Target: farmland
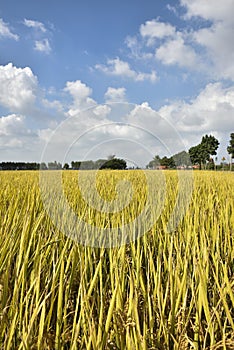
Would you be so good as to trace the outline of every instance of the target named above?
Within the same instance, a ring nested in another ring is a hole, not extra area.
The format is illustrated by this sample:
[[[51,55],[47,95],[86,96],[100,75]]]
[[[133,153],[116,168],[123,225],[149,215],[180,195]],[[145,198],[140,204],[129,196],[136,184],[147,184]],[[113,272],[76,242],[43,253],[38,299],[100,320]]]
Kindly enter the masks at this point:
[[[50,217],[40,196],[39,171],[1,171],[0,177],[0,349],[114,349],[160,349],[233,349],[234,335],[234,174],[229,172],[195,171],[193,175],[193,189],[191,201],[178,225],[171,230],[167,230],[167,224],[176,202],[176,191],[178,180],[177,171],[165,171],[165,201],[156,221],[145,233],[121,246],[110,248],[83,245],[64,234]],[[64,192],[74,212],[99,230],[105,227],[117,227],[134,219],[144,208],[147,195],[147,182],[141,171],[114,171],[104,170],[99,172],[97,179],[97,189],[106,201],[115,199],[115,186],[120,178],[126,178],[133,183],[134,194],[128,206],[115,213],[102,213],[89,208],[77,189],[77,171],[63,171]],[[157,176],[161,171],[148,171]],[[52,202],[56,207],[56,195]]]

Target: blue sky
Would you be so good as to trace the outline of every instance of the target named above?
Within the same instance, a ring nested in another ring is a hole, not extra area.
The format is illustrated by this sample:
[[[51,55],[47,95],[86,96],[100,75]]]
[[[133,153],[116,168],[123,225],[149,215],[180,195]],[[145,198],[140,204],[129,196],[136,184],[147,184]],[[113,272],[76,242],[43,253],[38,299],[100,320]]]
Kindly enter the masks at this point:
[[[234,122],[234,44],[233,40],[234,24],[232,16],[234,0],[212,1],[196,0],[162,1],[84,1],[42,1],[38,2],[10,0],[4,4],[0,1],[0,160],[13,160],[38,161],[43,158],[47,161],[56,159],[61,161],[91,157],[105,157],[112,153],[127,158],[136,164],[145,165],[156,153],[169,155],[197,144],[205,133],[214,134],[221,142],[218,157],[227,157],[226,148]],[[121,103],[117,109],[106,105],[114,102]],[[73,146],[73,152],[68,151],[70,142]],[[47,151],[41,153],[48,142]],[[128,124],[136,125],[134,131]],[[56,139],[51,136],[56,129]],[[104,131],[103,124],[109,125]],[[150,131],[154,136],[154,140],[149,135]],[[87,107],[93,110],[86,113]],[[143,150],[147,147],[147,155]]]

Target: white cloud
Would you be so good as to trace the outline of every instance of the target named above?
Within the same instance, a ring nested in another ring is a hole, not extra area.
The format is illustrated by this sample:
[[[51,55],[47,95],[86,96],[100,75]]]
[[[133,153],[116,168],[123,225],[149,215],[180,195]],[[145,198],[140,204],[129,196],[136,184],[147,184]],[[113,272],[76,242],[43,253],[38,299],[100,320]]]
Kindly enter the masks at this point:
[[[118,88],[108,87],[108,88],[105,94],[105,98],[106,102],[122,102],[126,101],[126,89],[122,87],[123,88]]]
[[[28,19],[24,19],[24,22],[23,22],[26,27],[34,29],[33,30],[32,36],[34,39],[34,50],[40,52],[44,52],[42,53],[48,54],[52,51],[49,39],[45,37],[45,33],[47,33],[47,36],[51,34],[50,31],[48,31],[43,23],[38,21]],[[52,25],[49,26],[52,28]]]
[[[234,87],[224,88],[221,83],[210,83],[193,99],[187,102],[183,100],[171,102],[164,106],[158,111],[161,116],[169,121],[175,128],[181,137],[187,149],[201,142],[202,136],[206,134],[212,134],[221,142],[218,151],[218,157],[220,160],[222,156],[228,157],[226,149],[231,131],[233,130],[234,120]]]
[[[161,39],[170,36],[174,36],[175,34],[175,27],[168,23],[161,22],[155,19],[148,21],[140,26],[140,33],[142,37],[156,38]]]
[[[234,4],[233,0],[225,0],[221,2],[217,0],[212,1],[212,2],[200,0],[195,1],[189,0],[181,0],[181,5],[185,7],[187,12],[186,11],[185,19],[189,19],[197,16],[202,19],[211,21],[211,25],[207,25],[203,28],[194,31],[193,36],[194,42],[202,47],[206,54],[203,58],[207,65],[207,69],[214,78],[218,79],[222,79],[222,78],[234,80],[234,44],[233,37],[234,29],[233,14]]]
[[[71,82],[70,81],[66,83],[66,88],[65,86],[64,91],[69,92],[73,99],[73,102],[69,109],[68,114],[69,116],[73,116],[83,110],[91,107],[96,105],[96,103],[90,96],[92,93],[92,89],[85,84],[83,83],[79,80]]]
[[[52,141],[52,148],[44,155],[49,160],[63,161],[63,156],[68,152],[66,161],[77,159],[95,159],[107,156],[112,153],[133,161],[143,167],[155,154],[166,155],[174,154],[185,148],[184,143],[188,148],[200,141],[203,134],[211,133],[221,140],[223,134],[228,135],[232,129],[234,120],[234,87],[225,88],[221,83],[209,84],[194,99],[187,102],[183,100],[172,102],[156,111],[146,102],[139,105],[134,105],[123,103],[119,103],[107,106],[97,104],[91,97],[92,89],[80,81],[66,83],[65,91],[71,95],[73,101],[67,114],[70,118],[66,119],[60,127],[58,123],[52,124],[48,127],[42,125],[39,131],[33,131],[28,129],[25,117],[15,114],[0,118],[0,147],[5,149],[12,150],[20,157],[23,149],[25,153],[25,157],[31,154],[31,160],[39,161],[43,143]],[[108,88],[105,98],[113,98],[115,94],[125,96],[125,88]],[[57,104],[52,102],[51,107],[57,108]],[[56,129],[55,136],[52,132]],[[183,143],[178,135],[182,137]]]
[[[125,43],[130,50],[131,52],[131,56],[134,58],[144,60],[148,60],[154,57],[153,53],[149,52],[146,52],[142,51],[143,44],[141,42],[136,36],[127,36],[125,40]]]
[[[7,160],[10,160],[4,157],[9,151],[15,150],[18,154],[18,158],[22,154],[24,158],[23,152],[27,152],[27,148],[29,149],[32,145],[37,135],[26,127],[25,118],[24,116],[15,114],[10,115],[0,117],[0,148],[4,150],[4,153],[3,157]],[[6,149],[6,154],[5,153]]]
[[[59,112],[62,112],[64,108],[63,109],[63,105],[60,101],[56,100],[51,101],[45,98],[43,98],[42,101],[43,106],[44,106],[48,109],[53,109]]]
[[[34,75],[29,67],[21,68],[17,68],[10,63],[4,66],[0,66],[0,87],[1,85],[0,94],[0,104],[4,107],[8,108],[13,113],[17,112],[21,113],[22,112],[29,111],[34,104],[36,98],[37,86],[37,77]]]
[[[168,10],[172,12],[176,15],[177,15],[177,11],[176,7],[169,4],[167,4],[166,7]]]
[[[211,1],[197,0],[180,0],[176,7],[167,4],[167,9],[179,17],[178,11],[183,7],[185,14],[182,19],[185,21],[177,21],[177,27],[167,22],[157,19],[151,19],[140,25],[139,32],[135,35],[126,37],[125,42],[131,53],[131,57],[138,60],[151,60],[155,57],[165,66],[171,65],[189,69],[205,75],[206,79],[227,79],[234,80],[234,42],[233,38],[234,28],[233,14],[234,4],[233,0],[225,0],[221,2],[218,0]],[[126,76],[137,77],[127,63],[116,59],[108,62],[107,66],[100,66],[98,67],[107,73],[117,75],[121,75],[121,69],[125,71]],[[199,16],[199,26],[197,20]]]
[[[100,106],[70,117],[56,129],[56,133],[52,134],[50,129],[43,130],[39,133],[41,138],[49,142],[45,155],[45,159],[63,159],[65,155],[67,157],[66,161],[75,160],[104,158],[111,154],[127,159],[140,166],[144,166],[159,151],[168,153],[168,148],[172,151],[179,150],[183,147],[177,135],[174,131],[174,128],[146,103],[139,106],[129,105],[119,103],[108,106],[108,110]],[[118,114],[118,122],[114,122]],[[120,117],[122,122],[119,122]]]
[[[161,115],[171,121],[176,127],[179,132],[194,134],[198,133],[201,135],[212,131],[221,132],[229,132],[233,129],[234,117],[234,87],[224,88],[221,83],[210,83],[204,88],[196,98],[187,103],[183,101],[177,101],[163,107],[158,111]]]
[[[210,60],[212,64],[211,68],[213,77],[218,78],[223,78],[230,79],[234,80],[234,43],[233,39],[234,27],[234,22],[231,26],[228,22],[217,22],[210,27],[201,29],[195,32],[193,36],[195,42],[204,47]]]
[[[139,37],[127,37],[125,41],[127,46],[131,50],[132,56],[138,59],[150,59],[155,58],[165,65],[175,65],[185,68],[190,68],[194,70],[199,70],[204,69],[202,62],[194,47],[190,44],[194,41],[192,34],[184,30],[182,31],[176,30],[176,27],[168,23],[160,21],[157,19],[152,19],[141,25],[139,29]],[[109,63],[113,63],[113,61]]]
[[[224,1],[216,0],[209,1],[199,0],[180,0],[181,5],[185,7],[187,11],[186,16],[188,18],[195,17],[193,16],[198,16],[207,20],[224,20],[233,21],[233,7],[234,5],[233,0],[222,0]]]
[[[3,21],[4,20],[0,18],[0,39],[1,37],[3,38],[7,38],[17,40],[15,41],[19,40],[19,36],[11,32],[9,25]]]
[[[35,43],[34,49],[37,51],[42,52],[46,54],[49,54],[51,51],[51,47],[48,39],[46,38],[41,40],[36,40]]]
[[[110,112],[111,110],[109,106],[105,105],[99,105],[93,109],[93,113],[97,116],[101,118],[105,118]]]
[[[196,54],[192,47],[188,45],[186,45],[183,38],[179,36],[177,36],[177,38],[167,41],[158,48],[156,50],[156,58],[166,65],[174,65],[176,64],[182,67],[198,68],[197,67],[198,59]]]
[[[0,133],[1,137],[4,136],[14,135],[18,135],[22,130],[23,127],[24,129],[24,123],[25,117],[21,115],[11,114],[12,115],[4,116],[0,117]]]
[[[117,76],[121,76],[121,77],[133,79],[135,81],[143,81],[148,80],[152,82],[155,82],[158,78],[155,71],[153,71],[150,73],[137,72],[130,67],[129,63],[121,60],[118,57],[114,59],[110,59],[107,61],[107,65],[96,65],[95,68],[107,74]]]
[[[38,21],[26,19],[24,19],[24,22],[23,22],[26,27],[27,25],[27,27],[39,30],[44,33],[46,32],[46,29],[43,23]]]

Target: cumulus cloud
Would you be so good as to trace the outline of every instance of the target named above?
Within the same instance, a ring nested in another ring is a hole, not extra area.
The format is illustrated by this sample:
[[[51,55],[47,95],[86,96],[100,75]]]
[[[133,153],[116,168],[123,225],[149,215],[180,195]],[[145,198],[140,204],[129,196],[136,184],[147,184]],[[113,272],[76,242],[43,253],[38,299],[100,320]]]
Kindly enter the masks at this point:
[[[21,68],[17,68],[11,63],[4,66],[0,66],[0,87],[1,85],[0,94],[0,104],[4,107],[8,108],[11,112],[15,113],[16,112],[23,113],[30,110],[30,109],[34,104],[36,97],[37,90],[38,86],[37,78],[29,67]]]
[[[105,97],[106,102],[122,102],[126,101],[126,89],[122,87],[121,88],[117,88],[109,87],[108,88],[106,92],[104,97]]]
[[[32,28],[32,32],[31,34],[34,41],[34,50],[40,52],[47,54],[48,54],[52,51],[51,47],[50,42],[47,36],[51,37],[51,32],[47,30],[47,29],[43,23],[41,22],[29,19],[24,19],[23,25],[24,24],[27,28]]]
[[[224,156],[227,157],[227,153],[226,149],[228,140],[233,129],[234,115],[234,87],[225,88],[221,83],[210,83],[193,99],[187,102],[182,100],[172,102],[160,108],[159,113],[162,117],[168,120],[175,128],[180,135],[187,149],[194,145],[200,143],[202,136],[206,134],[212,134],[221,142],[218,151],[218,155],[220,158]]]
[[[128,62],[120,60],[118,57],[114,59],[110,59],[107,61],[107,65],[103,65],[97,64],[95,68],[109,75],[118,76],[125,78],[133,79],[135,81],[143,81],[148,80],[152,82],[154,82],[158,79],[157,75],[155,71],[153,71],[150,73],[137,72],[131,68]]]
[[[37,133],[31,130],[26,127],[25,118],[24,116],[17,114],[11,114],[9,115],[0,117],[0,150],[2,150],[1,157],[2,161],[7,161],[15,159],[17,161],[27,159],[33,148],[33,147],[38,141]],[[33,159],[35,161],[35,154]]]
[[[37,51],[42,52],[46,54],[49,54],[51,51],[51,47],[48,39],[46,38],[41,40],[36,40],[35,43],[34,49]]]
[[[1,136],[5,135],[9,135],[11,133],[11,129],[13,126],[13,130],[18,130],[18,126],[23,123],[22,122],[23,117],[19,115],[14,114],[7,116],[3,117],[3,115],[0,119],[0,134]]]
[[[204,88],[196,98],[186,103],[183,101],[178,101],[162,107],[159,111],[161,115],[171,121],[176,127],[179,132],[186,133],[198,133],[201,135],[205,133],[213,131],[220,132],[229,132],[233,129],[234,115],[234,87],[224,88],[221,83],[210,83]]]
[[[42,101],[41,100],[43,106],[48,109],[56,110],[58,112],[63,112],[64,108],[64,107],[61,101],[57,100],[54,100],[52,101],[45,98],[43,98]]]
[[[12,32],[8,24],[3,21],[4,20],[0,18],[0,38],[7,38],[17,40],[15,41],[19,40],[19,36],[16,34],[12,33]]]
[[[169,123],[164,119],[146,103],[137,106],[118,103],[113,105],[107,106],[99,106],[82,112],[69,118],[60,126],[56,129],[56,133],[52,134],[50,129],[44,130],[40,133],[40,137],[48,142],[48,146],[45,156],[50,159],[56,159],[66,157],[66,161],[77,159],[93,159],[104,158],[111,154],[124,158],[139,166],[144,166],[157,153],[169,152],[170,147],[173,151],[177,149],[180,150],[183,146]],[[107,112],[104,117],[102,113],[106,111],[105,107],[107,107]],[[118,114],[118,122],[115,121]]]
[[[209,27],[198,30],[194,32],[193,37],[194,41],[205,49],[210,62],[212,63],[211,70],[212,68],[212,75],[216,78],[221,78],[230,79],[234,80],[234,44],[233,37],[234,27],[234,23],[231,24],[227,22],[217,22]]]
[[[111,110],[109,106],[105,105],[99,105],[93,109],[93,113],[97,116],[99,117],[104,118],[109,114]]]
[[[199,17],[205,21],[209,20],[212,24],[207,24],[201,29],[195,30],[193,33],[193,39],[195,43],[199,45],[205,50],[206,54],[203,58],[207,64],[207,68],[216,79],[221,78],[234,80],[234,47],[233,34],[234,30],[233,13],[233,7],[234,5],[233,0],[225,0],[221,2],[217,0],[212,1],[212,2],[200,0],[196,1],[188,0],[181,0],[181,5],[185,7],[186,11],[185,20],[195,17]]]
[[[38,21],[26,19],[24,19],[24,25],[30,28],[32,28],[40,31],[44,33],[46,32],[46,29],[43,23]]]
[[[24,123],[25,117],[21,115],[11,114],[12,115],[4,116],[0,117],[0,134],[2,138],[2,136],[17,135],[22,134],[22,130],[23,128],[25,132]]]
[[[145,60],[149,60],[155,64],[159,61],[165,66],[172,65],[194,70],[204,70],[204,65],[195,48],[192,44],[194,41],[193,35],[185,30],[177,30],[176,27],[168,23],[160,21],[157,19],[153,19],[146,22],[139,27],[139,36],[127,37],[125,41],[126,45],[131,51],[132,56],[135,58]]]
[[[83,83],[79,80],[75,81],[68,81],[66,84],[66,88],[65,86],[64,91],[69,93],[72,97],[73,98],[73,102],[69,109],[68,114],[67,112],[68,116],[73,116],[85,109],[92,107],[96,105],[96,103],[90,96],[92,93],[92,89],[85,84]]]
[[[167,118],[162,117],[162,115],[148,104],[148,102],[145,102],[140,105],[136,105],[134,109],[128,114],[127,118],[127,122],[133,125],[137,126],[140,137],[142,144],[146,145],[152,153],[157,154],[172,154],[184,148],[183,142],[178,135],[176,128],[174,124],[169,122]]]
[[[63,161],[63,157],[67,157],[65,161],[104,158],[112,153],[130,160],[140,166],[145,166],[154,154],[170,155],[190,147],[199,142],[205,133],[211,133],[221,140],[223,134],[227,135],[232,128],[234,119],[234,87],[227,88],[220,83],[209,84],[194,98],[187,102],[182,100],[169,103],[158,110],[153,109],[147,102],[137,105],[122,103],[103,105],[98,104],[91,97],[92,89],[80,81],[66,83],[65,91],[72,97],[72,103],[67,114],[68,118],[60,125],[56,123],[46,128],[42,127],[37,131],[28,130],[25,116],[14,114],[0,118],[0,135],[1,142],[0,147],[8,150],[12,149],[19,154],[23,148],[26,154],[34,154],[34,159],[38,159],[41,153],[41,144],[49,141],[49,148],[46,152],[45,159]],[[108,88],[105,96],[111,98],[116,94],[125,95],[125,88]]]
[[[185,7],[186,11],[186,17],[189,18],[196,16],[203,18],[207,20],[225,20],[232,21],[233,19],[233,0],[224,0],[221,2],[218,0],[212,0],[212,2],[208,1],[199,0],[193,1],[195,0],[180,0],[181,5]]]
[[[196,68],[196,64],[198,63],[198,59],[196,53],[192,47],[188,45],[186,45],[183,38],[179,36],[177,36],[177,38],[167,41],[158,48],[156,50],[156,55],[155,53],[156,58],[166,65],[173,65],[177,64],[178,66],[185,67]]]
[[[144,45],[142,44],[140,40],[138,40],[137,36],[127,36],[125,40],[125,43],[128,48],[131,52],[131,57],[138,60],[148,60],[153,58],[154,57],[154,53],[150,52],[147,52],[143,50],[142,49]],[[150,41],[150,40],[151,39],[147,40]]]
[[[234,30],[233,11],[234,5],[233,0],[225,0],[221,3],[219,0],[209,1],[180,0],[177,8],[167,5],[167,8],[179,18],[179,12],[183,8],[184,15],[179,20],[176,27],[170,23],[154,18],[140,25],[138,34],[131,36],[127,36],[125,42],[128,48],[131,52],[131,57],[141,61],[149,60],[153,65],[153,59],[156,59],[155,66],[159,61],[164,65],[178,66],[187,70],[195,71],[199,73],[205,74],[206,78],[225,79],[234,80],[234,43],[233,36]],[[126,75],[137,78],[128,65],[116,60],[109,61],[107,66],[101,66],[100,68],[107,73],[114,75],[120,75],[121,70],[124,70]],[[199,26],[196,24],[199,17]]]
[[[167,37],[175,35],[175,27],[168,23],[162,22],[155,19],[148,21],[140,26],[140,33],[142,37],[155,38],[161,39]]]

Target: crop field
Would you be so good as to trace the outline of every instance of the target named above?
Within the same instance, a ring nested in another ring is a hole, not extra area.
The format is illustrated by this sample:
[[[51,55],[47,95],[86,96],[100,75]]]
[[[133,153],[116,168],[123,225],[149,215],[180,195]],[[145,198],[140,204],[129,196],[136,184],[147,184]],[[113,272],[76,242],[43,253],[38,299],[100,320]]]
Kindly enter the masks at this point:
[[[57,224],[45,208],[39,184],[39,171],[0,171],[0,349],[8,350],[17,349],[73,349],[165,350],[204,349],[234,349],[234,172],[194,171],[192,197],[179,222],[169,231],[167,225],[174,208],[178,191],[178,173],[174,171],[148,171],[149,176],[161,177],[154,189],[140,170],[116,171],[104,170],[98,171],[96,189],[106,203],[115,201],[117,210],[102,212],[102,208],[93,208],[82,195],[77,185],[77,171],[62,171],[64,194],[74,213],[84,221],[95,227],[97,235],[105,228],[118,228],[133,221],[145,208],[149,189],[153,198],[166,198],[157,202],[159,207],[155,214],[155,221],[153,226],[144,221],[140,228],[146,232],[135,237],[135,232],[128,232],[130,239],[125,244],[112,247],[88,246],[73,235],[65,234],[62,225],[67,226],[67,221]],[[127,204],[127,192],[122,190],[127,206],[122,208],[116,195],[116,187],[121,178],[131,182],[133,195]],[[55,192],[54,197],[50,195],[52,208],[56,208],[61,203]],[[89,231],[80,232],[80,237],[87,236]],[[87,171],[87,188],[91,187]],[[148,220],[148,210],[142,219]],[[65,220],[67,212],[63,212],[61,217]]]

